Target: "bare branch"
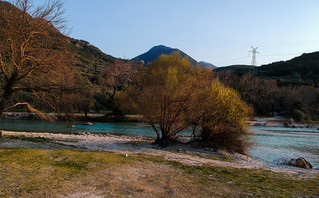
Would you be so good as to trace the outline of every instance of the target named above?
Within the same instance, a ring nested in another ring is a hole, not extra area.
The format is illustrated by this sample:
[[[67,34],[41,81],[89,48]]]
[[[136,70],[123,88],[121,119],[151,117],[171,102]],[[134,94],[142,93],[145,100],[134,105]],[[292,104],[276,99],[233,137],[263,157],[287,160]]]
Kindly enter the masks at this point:
[[[27,102],[21,102],[17,103],[11,106],[5,108],[5,112],[6,111],[13,108],[18,106],[22,106],[24,105],[33,113],[37,114],[40,118],[48,120],[52,120],[57,118],[56,117],[52,115],[46,114],[43,113],[34,108]]]
[[[4,75],[7,81],[8,79],[9,81],[9,78],[7,72],[5,71],[4,64],[1,54],[0,53],[0,58],[1,70]]]

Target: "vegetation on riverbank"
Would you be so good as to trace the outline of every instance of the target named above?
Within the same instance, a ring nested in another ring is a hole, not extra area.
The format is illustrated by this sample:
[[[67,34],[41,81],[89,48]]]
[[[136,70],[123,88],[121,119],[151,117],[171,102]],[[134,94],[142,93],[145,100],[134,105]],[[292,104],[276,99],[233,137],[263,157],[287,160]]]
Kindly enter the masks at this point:
[[[278,173],[260,170],[240,169],[204,166],[188,166],[172,161],[166,161],[160,157],[132,156],[102,152],[95,152],[80,150],[52,150],[30,149],[0,149],[0,197],[31,197],[66,196],[101,196],[166,197],[214,197],[246,197],[267,196],[276,197],[313,196],[319,194],[319,178],[300,178]]]
[[[156,143],[163,146],[173,143],[180,137],[181,132],[188,128],[192,128],[192,138],[204,144],[208,147],[220,147],[232,151],[244,153],[246,149],[246,142],[244,137],[247,132],[246,124],[245,122],[252,113],[251,109],[234,90],[224,86],[219,80],[214,78],[211,70],[200,67],[193,67],[189,61],[177,52],[170,55],[162,55],[155,61],[151,63],[145,68],[138,71],[125,92],[116,95],[116,99],[120,102],[119,108],[143,116],[145,122],[152,126],[157,136]]]

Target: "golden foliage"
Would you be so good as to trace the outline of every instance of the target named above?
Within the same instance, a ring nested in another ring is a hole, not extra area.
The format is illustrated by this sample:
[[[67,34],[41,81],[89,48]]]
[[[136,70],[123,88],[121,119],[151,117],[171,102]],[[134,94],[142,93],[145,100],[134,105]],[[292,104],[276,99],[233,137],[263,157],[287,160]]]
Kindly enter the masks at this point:
[[[224,147],[229,148],[228,143],[234,145],[233,147],[239,150],[244,148],[243,136],[247,131],[245,123],[252,109],[242,101],[238,93],[222,84],[218,80],[213,78],[212,70],[201,67],[192,67],[186,58],[182,59],[178,53],[170,55],[161,55],[158,60],[148,65],[146,69],[141,69],[137,74],[133,85],[128,88],[126,92],[121,94],[119,97],[123,102],[126,98],[126,106],[130,107],[136,113],[144,116],[146,122],[150,124],[157,134],[157,140],[174,140],[178,138],[181,131],[193,125],[200,125],[201,129],[200,140],[211,145],[217,144]]]
[[[234,90],[225,86],[216,79],[214,79],[211,86],[209,96],[209,100],[212,101],[206,108],[208,110],[201,120],[200,123],[202,130],[200,139],[204,142],[215,145],[220,146],[229,150],[240,152],[244,153],[246,140],[247,128],[246,122],[249,116],[252,115],[253,109],[244,102],[241,99],[240,95]]]

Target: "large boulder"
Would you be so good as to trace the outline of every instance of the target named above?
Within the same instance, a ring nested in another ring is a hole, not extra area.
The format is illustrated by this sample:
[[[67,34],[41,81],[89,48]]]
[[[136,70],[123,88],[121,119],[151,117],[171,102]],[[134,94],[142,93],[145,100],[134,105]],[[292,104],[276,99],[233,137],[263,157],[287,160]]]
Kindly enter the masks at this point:
[[[301,157],[297,159],[291,159],[288,163],[288,165],[297,167],[307,169],[312,169],[313,167],[308,161]]]
[[[289,160],[286,158],[280,158],[277,163],[277,165],[288,165],[297,167],[302,168],[308,169],[312,169],[313,167],[308,161],[301,157],[297,159],[293,159]]]

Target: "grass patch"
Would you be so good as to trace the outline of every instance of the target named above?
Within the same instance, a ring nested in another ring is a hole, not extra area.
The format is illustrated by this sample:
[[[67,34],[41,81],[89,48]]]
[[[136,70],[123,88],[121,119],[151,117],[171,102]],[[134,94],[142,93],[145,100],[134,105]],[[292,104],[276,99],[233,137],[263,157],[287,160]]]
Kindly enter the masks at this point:
[[[39,137],[34,137],[18,136],[6,136],[6,138],[13,140],[27,141],[31,142],[40,143],[48,142],[50,140],[45,138]]]
[[[196,153],[192,153],[185,151],[171,151],[170,149],[170,152],[178,154],[184,154],[196,156],[207,159],[215,160],[224,161],[230,162],[234,160],[233,159],[225,154],[217,152],[214,152],[213,155],[208,154]]]
[[[62,196],[71,197],[75,195],[85,197],[103,196],[108,197],[125,197],[129,196],[136,197],[299,197],[319,195],[319,179],[298,179],[282,173],[274,173],[269,171],[202,166],[189,166],[173,161],[167,161],[162,157],[147,157],[142,155],[125,157],[125,155],[105,152],[97,152],[73,149],[69,150],[18,149],[0,149],[0,197],[57,197]]]

